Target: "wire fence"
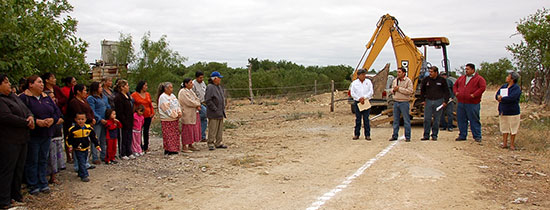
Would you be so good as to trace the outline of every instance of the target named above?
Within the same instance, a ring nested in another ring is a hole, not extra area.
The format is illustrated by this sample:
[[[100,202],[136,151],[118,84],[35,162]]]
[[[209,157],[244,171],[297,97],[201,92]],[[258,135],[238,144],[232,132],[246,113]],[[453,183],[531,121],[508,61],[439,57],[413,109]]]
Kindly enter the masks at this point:
[[[286,97],[290,98],[295,97],[301,97],[311,95],[321,94],[326,93],[331,91],[331,83],[320,83],[322,84],[302,85],[279,87],[266,87],[252,88],[253,95],[254,99],[278,98],[282,97]],[[250,88],[225,88],[229,98],[234,99],[250,99]],[[348,88],[349,82],[334,82],[335,88],[337,90],[343,90]]]

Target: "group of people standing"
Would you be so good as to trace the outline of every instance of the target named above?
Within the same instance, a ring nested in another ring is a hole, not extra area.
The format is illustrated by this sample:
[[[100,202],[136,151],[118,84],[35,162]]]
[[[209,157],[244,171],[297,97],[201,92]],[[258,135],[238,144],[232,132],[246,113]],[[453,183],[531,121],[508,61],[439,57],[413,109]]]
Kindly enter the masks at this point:
[[[221,86],[221,80],[223,77],[218,71],[211,72],[209,85],[207,86],[204,81],[204,73],[199,71],[195,75],[196,79],[185,78],[182,83],[177,98],[174,92],[173,84],[169,82],[160,83],[157,95],[158,107],[161,122],[164,154],[169,155],[177,154],[180,150],[180,137],[181,139],[182,153],[192,153],[200,150],[192,144],[201,141],[206,141],[206,129],[208,126],[208,149],[211,150],[228,148],[222,143],[223,133],[223,120],[225,117],[225,100],[224,91]],[[181,120],[182,124],[180,131],[178,124]]]
[[[66,163],[73,163],[80,179],[85,182],[89,181],[88,169],[92,169],[98,164],[116,164],[117,150],[119,159],[124,160],[134,159],[149,152],[149,131],[155,112],[146,81],[138,81],[135,92],[131,93],[127,80],[118,79],[114,88],[112,78],[105,78],[100,82],[92,82],[89,87],[78,83],[74,77],[67,77],[62,80],[65,85],[62,89],[56,85],[57,81],[53,73],[46,73],[41,76],[32,75],[24,80],[19,91],[13,88],[6,73],[0,75],[0,209],[10,208],[13,202],[22,202],[21,185],[24,180],[31,195],[50,192],[49,183],[56,183],[55,174],[61,170],[66,169]],[[216,71],[212,72],[208,86],[204,81],[204,74],[198,71],[194,80],[185,78],[177,98],[173,93],[173,86],[170,82],[160,83],[156,100],[161,123],[164,153],[168,155],[176,154],[180,151],[188,154],[199,150],[193,143],[206,140],[206,130],[208,126],[208,150],[228,148],[222,142],[226,102],[221,83],[222,75]],[[90,155],[92,164],[87,160]],[[180,141],[184,148],[180,150]]]
[[[111,88],[113,83],[111,78],[106,78],[99,82],[92,82],[89,87],[78,83],[74,77],[63,78],[64,87],[60,88],[56,85],[57,80],[54,74],[46,73],[40,76],[34,75],[24,79],[20,90],[14,89],[6,74],[0,74],[0,159],[0,208],[9,208],[13,201],[22,201],[21,184],[25,182],[30,195],[50,192],[49,183],[58,183],[54,175],[67,167],[65,163],[74,163],[74,167],[82,181],[89,182],[87,169],[96,168],[88,162],[88,151],[92,149],[91,160],[93,164],[108,163],[116,163],[115,158],[118,149],[121,159],[131,159],[144,154],[148,149],[148,135],[143,135],[145,141],[141,141],[142,135],[132,135],[132,129],[140,131],[148,131],[151,119],[154,114],[151,98],[147,91],[146,82],[142,82],[141,88],[133,99],[129,94],[128,82],[122,79],[118,80],[114,92]],[[119,130],[122,135],[120,148],[116,149]],[[140,118],[135,116],[142,116],[141,121],[146,122],[134,127]]]
[[[459,130],[459,134],[455,141],[465,141],[468,133],[468,124],[475,142],[482,142],[480,115],[480,104],[482,95],[486,88],[486,80],[476,72],[474,64],[468,63],[465,68],[465,74],[457,79],[454,83],[448,77],[446,73],[440,75],[437,66],[429,67],[429,76],[421,81],[420,96],[424,109],[424,131],[421,141],[432,140],[437,142],[439,129],[453,131],[453,108],[457,102],[456,118]],[[506,83],[496,93],[495,99],[499,101],[499,115],[501,132],[503,136],[503,142],[501,146],[505,148],[515,149],[514,142],[520,122],[520,112],[519,103],[521,91],[517,83],[520,74],[511,71],[506,78]],[[411,130],[410,101],[414,95],[413,83],[407,76],[407,70],[401,66],[397,71],[397,78],[392,81],[393,105],[393,133],[389,140],[394,141],[398,139],[400,121],[403,120],[405,141],[410,143],[411,137]],[[358,108],[373,96],[373,89],[371,81],[366,78],[366,70],[361,68],[358,72],[358,79],[351,83],[351,95],[355,101],[354,105],[356,116],[355,130],[353,140],[359,139],[361,124],[362,119],[364,123],[365,139],[370,140],[369,109],[362,110]],[[510,143],[506,142],[510,135]]]

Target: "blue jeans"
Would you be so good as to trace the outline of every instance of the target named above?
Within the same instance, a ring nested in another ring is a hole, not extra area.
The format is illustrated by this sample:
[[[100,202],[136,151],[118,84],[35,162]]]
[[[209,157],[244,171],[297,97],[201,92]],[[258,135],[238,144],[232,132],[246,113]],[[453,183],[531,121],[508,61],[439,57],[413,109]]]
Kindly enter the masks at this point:
[[[91,148],[92,154],[92,161],[96,161],[99,157],[101,160],[102,161],[104,161],[106,153],[105,154],[106,148],[106,130],[104,126],[99,122],[97,124],[93,126],[99,143],[100,145],[101,151],[98,158],[98,152],[96,148],[97,145],[94,145],[93,142]]]
[[[480,104],[472,104],[458,103],[457,112],[457,121],[459,129],[459,138],[466,139],[468,131],[468,121],[470,124],[470,128],[473,136],[475,140],[481,141],[482,135],[481,131],[480,114]]]
[[[430,129],[432,134],[431,133],[432,138],[433,138],[437,139],[438,135],[440,118],[443,110],[436,111],[437,107],[438,107],[443,104],[444,99],[438,99],[434,100],[426,99],[426,103],[424,109],[424,122],[423,126],[424,128],[424,132],[423,137],[425,138],[429,138],[430,136]]]
[[[80,178],[84,178],[89,176],[86,164],[87,164],[88,151],[80,151],[76,150],[74,151],[75,157],[75,163],[79,164],[78,165],[78,175]]]
[[[409,102],[399,102],[395,101],[393,105],[393,118],[394,116],[393,123],[393,132],[392,136],[393,140],[398,138],[400,119],[400,115],[404,116],[403,117],[405,134],[405,138],[410,140],[411,136],[411,132],[410,113],[409,114],[410,107]]]
[[[207,111],[207,110],[206,106],[202,105],[201,106],[201,111],[200,109],[199,113],[201,124],[201,132],[202,138],[200,139],[206,139],[207,120],[207,115],[206,117]]]
[[[365,110],[360,112],[357,104],[360,103],[356,101],[354,104],[354,107],[356,116],[354,134],[356,136],[360,136],[361,122],[362,119],[364,123],[364,135],[366,136],[370,136],[370,122],[369,117],[370,109]]]
[[[77,173],[79,169],[79,165],[78,161],[75,160],[73,163],[74,165],[74,169]],[[88,157],[86,156],[85,164],[86,168],[89,168],[91,166],[89,162],[88,161]],[[76,157],[75,151],[73,151],[73,157]]]
[[[31,137],[28,143],[28,147],[25,168],[25,174],[28,186],[30,190],[38,188],[41,189],[48,186],[48,181],[46,177],[46,169],[48,161],[48,156],[51,139],[50,137]]]
[[[451,102],[444,108],[441,116],[440,125],[441,128],[444,128],[448,129],[453,128],[453,121],[454,117],[453,113],[455,102]],[[447,116],[447,120],[445,120],[445,116]]]

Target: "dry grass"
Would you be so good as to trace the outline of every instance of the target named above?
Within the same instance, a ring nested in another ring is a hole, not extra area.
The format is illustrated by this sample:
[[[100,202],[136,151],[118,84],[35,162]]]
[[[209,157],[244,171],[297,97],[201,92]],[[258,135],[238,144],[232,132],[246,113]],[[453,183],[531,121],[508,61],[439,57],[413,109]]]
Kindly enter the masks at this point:
[[[264,165],[261,161],[257,155],[247,155],[243,157],[238,157],[231,160],[230,161],[231,165],[236,166],[244,167],[245,168],[249,168],[253,167],[262,166]]]

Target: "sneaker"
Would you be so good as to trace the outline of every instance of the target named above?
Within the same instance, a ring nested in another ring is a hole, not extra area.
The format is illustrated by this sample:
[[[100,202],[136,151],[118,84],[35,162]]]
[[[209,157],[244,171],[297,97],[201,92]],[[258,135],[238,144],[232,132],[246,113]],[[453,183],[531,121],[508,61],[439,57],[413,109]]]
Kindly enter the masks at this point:
[[[34,195],[38,194],[40,191],[40,189],[39,188],[35,188],[31,190],[30,189],[29,194]]]
[[[214,146],[209,146],[209,150],[211,151],[216,149],[215,148]]]
[[[138,154],[141,156],[145,155],[145,152],[142,152]]]
[[[453,131],[453,128],[448,128],[448,131],[451,132]]]
[[[118,164],[118,161],[114,160],[113,161],[112,159],[111,164]]]
[[[91,165],[86,169],[91,169],[89,170],[94,169],[97,167],[93,165]]]
[[[47,185],[46,187],[40,189],[40,192],[48,194],[48,192],[49,194],[51,190],[50,189]]]
[[[128,160],[131,159],[127,156],[124,156],[120,159],[124,160]]]
[[[87,177],[84,177],[80,179],[82,180],[80,181],[84,182],[88,182],[91,180]]]
[[[137,158],[133,155],[128,156],[129,159],[133,159]]]
[[[136,157],[140,157],[140,153],[134,153],[133,155]]]
[[[221,145],[216,146],[216,148],[225,149],[229,148],[225,145],[223,144],[219,144]]]

